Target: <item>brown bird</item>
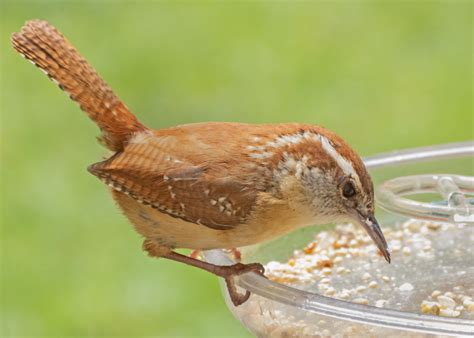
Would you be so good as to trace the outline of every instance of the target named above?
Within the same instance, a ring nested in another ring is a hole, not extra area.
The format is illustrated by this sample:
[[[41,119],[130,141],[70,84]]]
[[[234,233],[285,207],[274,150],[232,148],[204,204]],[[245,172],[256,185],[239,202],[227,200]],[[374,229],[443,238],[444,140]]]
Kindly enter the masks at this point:
[[[233,276],[252,271],[264,275],[262,264],[237,264],[230,266],[218,266],[176,253],[175,248],[186,248],[200,250],[246,246],[271,239],[307,225],[351,221],[357,222],[364,227],[388,262],[390,257],[386,242],[374,215],[374,195],[372,181],[360,157],[341,137],[322,127],[295,123],[281,124],[199,123],[158,130],[149,129],[140,122],[98,74],[57,29],[45,21],[33,20],[26,23],[20,32],[12,35],[13,46],[18,52],[37,66],[76,102],[101,129],[103,145],[116,153],[105,161],[91,165],[88,170],[110,187],[114,199],[135,228],[144,238],[143,248],[153,257],[161,257],[185,263],[208,271],[225,279],[233,303],[238,306],[247,300],[251,293],[240,294],[235,290]]]

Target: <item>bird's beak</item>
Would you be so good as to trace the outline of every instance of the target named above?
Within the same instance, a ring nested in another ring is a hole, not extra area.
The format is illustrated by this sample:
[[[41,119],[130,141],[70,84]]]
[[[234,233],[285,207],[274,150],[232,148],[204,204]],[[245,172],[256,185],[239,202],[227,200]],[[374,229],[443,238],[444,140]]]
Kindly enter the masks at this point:
[[[367,217],[358,212],[358,218],[359,222],[367,232],[374,242],[388,263],[392,262],[391,261],[390,254],[387,243],[379,225],[373,214],[369,214]]]

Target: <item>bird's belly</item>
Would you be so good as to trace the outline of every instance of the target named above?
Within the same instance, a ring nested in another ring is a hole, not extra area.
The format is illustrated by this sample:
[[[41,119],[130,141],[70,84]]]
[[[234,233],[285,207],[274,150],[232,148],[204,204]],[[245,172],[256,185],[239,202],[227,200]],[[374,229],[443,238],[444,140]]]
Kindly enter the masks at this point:
[[[170,248],[185,248],[201,250],[223,248],[231,248],[244,246],[259,243],[279,236],[289,232],[302,225],[303,221],[297,221],[283,217],[271,218],[279,220],[277,224],[272,224],[268,222],[250,222],[246,224],[238,225],[230,229],[222,230],[213,229],[206,226],[185,221],[181,219],[169,216],[149,206],[141,204],[129,197],[121,193],[113,191],[114,198],[117,202],[124,213],[134,226],[137,232],[146,238],[152,239],[162,246]]]

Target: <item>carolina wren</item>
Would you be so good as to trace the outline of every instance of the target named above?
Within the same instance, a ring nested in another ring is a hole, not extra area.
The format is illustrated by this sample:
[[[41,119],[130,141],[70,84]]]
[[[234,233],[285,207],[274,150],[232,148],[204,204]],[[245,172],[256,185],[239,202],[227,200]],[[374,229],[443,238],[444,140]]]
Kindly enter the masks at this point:
[[[225,278],[233,303],[238,306],[249,298],[249,292],[243,295],[236,292],[232,277],[238,274],[253,271],[263,275],[263,267],[259,263],[218,266],[179,254],[173,249],[182,248],[202,250],[245,246],[268,240],[304,226],[334,222],[355,221],[364,227],[388,262],[390,257],[386,242],[374,215],[374,195],[372,181],[360,157],[341,137],[322,127],[295,123],[254,125],[250,124],[212,122],[182,125],[155,131],[141,124],[132,113],[97,73],[58,30],[45,21],[33,20],[26,23],[20,32],[12,35],[13,46],[18,52],[37,66],[76,102],[101,129],[103,145],[116,153],[106,160],[92,165],[87,170],[110,187],[114,199],[135,228],[144,238],[143,248],[153,257],[162,257],[192,265]]]

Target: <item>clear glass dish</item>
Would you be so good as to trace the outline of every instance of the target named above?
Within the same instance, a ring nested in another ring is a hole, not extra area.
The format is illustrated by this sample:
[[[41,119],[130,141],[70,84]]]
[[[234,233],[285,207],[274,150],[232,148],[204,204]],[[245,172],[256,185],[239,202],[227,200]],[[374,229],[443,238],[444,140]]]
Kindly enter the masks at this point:
[[[443,252],[433,267],[419,267],[420,273],[403,277],[417,285],[435,286],[439,283],[466,283],[471,293],[474,286],[474,259],[473,255],[474,227],[472,223],[472,199],[467,195],[474,193],[474,141],[392,152],[364,158],[374,182],[378,204],[377,217],[382,226],[407,220],[407,216],[456,222],[463,221],[464,235],[458,238],[454,237],[441,243]],[[462,318],[449,318],[425,314],[415,310],[404,311],[359,304],[325,296],[313,291],[274,282],[249,272],[237,278],[236,284],[252,293],[250,300],[236,308],[229,300],[225,286],[223,292],[230,311],[257,337],[300,337],[369,335],[374,336],[386,335],[423,336],[437,335],[442,336],[474,336],[474,320]],[[264,264],[273,260],[284,261],[290,257],[295,249],[300,249],[314,237],[315,232],[331,229],[331,225],[305,228],[273,241],[240,249],[243,262],[260,262]],[[205,251],[205,260],[215,264],[226,265],[236,263],[228,254],[220,250]],[[403,273],[403,265],[394,262],[389,266],[380,265],[380,269],[389,269],[394,275]],[[459,246],[464,250],[462,255],[452,255],[446,245]],[[443,176],[443,180],[433,183],[434,174]],[[423,184],[412,184],[413,177],[418,177]],[[413,192],[417,192],[416,198],[403,196]],[[403,176],[405,181],[392,181]],[[288,329],[288,322],[293,326],[296,330]],[[462,270],[462,278],[455,274]]]

